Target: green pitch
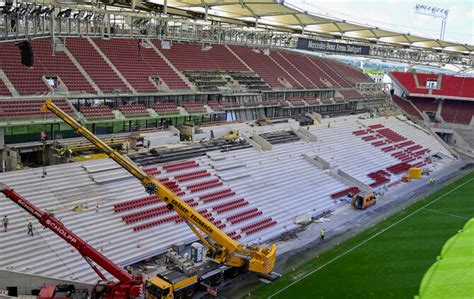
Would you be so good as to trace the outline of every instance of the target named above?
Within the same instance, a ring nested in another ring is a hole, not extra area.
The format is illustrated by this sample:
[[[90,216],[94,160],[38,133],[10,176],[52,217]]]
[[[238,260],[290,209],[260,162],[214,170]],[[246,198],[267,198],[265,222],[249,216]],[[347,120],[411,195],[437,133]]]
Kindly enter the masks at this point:
[[[287,298],[292,299],[337,298],[412,298],[419,293],[420,282],[428,269],[436,260],[444,244],[451,236],[455,235],[474,214],[474,172],[440,190],[371,228],[295,270],[287,273],[273,283],[260,287],[252,293],[252,298]]]

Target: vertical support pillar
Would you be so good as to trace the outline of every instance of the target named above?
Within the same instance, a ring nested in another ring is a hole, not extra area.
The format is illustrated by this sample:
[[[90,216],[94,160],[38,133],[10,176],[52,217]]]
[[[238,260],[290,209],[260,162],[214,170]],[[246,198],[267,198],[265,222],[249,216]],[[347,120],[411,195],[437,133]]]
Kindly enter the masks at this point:
[[[54,42],[55,36],[55,17],[56,10],[59,8],[55,8],[53,12],[51,13],[50,18],[50,29],[51,41]]]

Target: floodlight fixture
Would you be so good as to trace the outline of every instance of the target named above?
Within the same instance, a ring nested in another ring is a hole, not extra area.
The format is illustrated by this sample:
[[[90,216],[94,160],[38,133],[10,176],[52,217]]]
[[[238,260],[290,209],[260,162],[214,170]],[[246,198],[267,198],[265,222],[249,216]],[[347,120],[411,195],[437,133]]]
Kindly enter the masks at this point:
[[[442,19],[441,23],[440,40],[444,40],[445,31],[446,27],[446,21],[449,13],[449,9],[445,9],[437,7],[424,5],[422,4],[416,4],[415,7],[415,13]]]

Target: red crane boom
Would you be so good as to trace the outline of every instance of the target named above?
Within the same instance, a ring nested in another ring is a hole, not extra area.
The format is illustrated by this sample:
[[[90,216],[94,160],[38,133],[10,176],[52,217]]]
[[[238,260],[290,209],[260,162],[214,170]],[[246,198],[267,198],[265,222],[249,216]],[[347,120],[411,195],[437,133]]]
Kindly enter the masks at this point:
[[[96,295],[103,298],[125,299],[143,296],[143,291],[144,281],[142,275],[132,275],[119,266],[114,263],[67,228],[57,219],[48,213],[43,211],[17,193],[11,188],[0,182],[0,192],[10,199],[34,217],[45,227],[49,229],[64,240],[70,245],[74,247],[85,259],[102,280],[98,284],[95,289]],[[106,281],[105,277],[101,272],[91,261],[92,261],[114,276],[119,281]]]

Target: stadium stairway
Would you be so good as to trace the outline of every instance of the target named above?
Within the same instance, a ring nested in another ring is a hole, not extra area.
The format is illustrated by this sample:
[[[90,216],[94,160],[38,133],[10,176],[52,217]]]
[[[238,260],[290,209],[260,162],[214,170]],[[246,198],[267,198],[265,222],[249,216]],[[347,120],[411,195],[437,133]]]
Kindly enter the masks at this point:
[[[277,51],[277,50],[271,52],[271,57],[278,63],[286,70],[290,72],[293,76],[300,84],[306,88],[315,88],[317,85],[303,72],[292,64],[285,56],[282,52],[283,51]]]
[[[12,83],[0,67],[0,96],[9,96],[14,95],[12,96],[17,96],[19,95]]]
[[[280,65],[281,69],[290,77],[292,81],[297,83],[299,88],[305,88],[305,87],[301,82],[301,77],[297,79],[295,78],[297,77],[293,76],[294,72],[290,72],[291,68],[287,68],[289,67],[283,65],[281,62],[286,62],[284,59],[283,61],[275,59],[276,56],[268,55],[268,57],[274,64],[279,65]]]
[[[103,93],[112,93],[117,91],[130,92],[130,90],[120,76],[113,69],[110,64],[111,64],[107,57],[97,48],[92,44],[89,38],[79,37],[81,38],[66,38],[65,41],[68,51],[87,73]]]
[[[72,62],[82,75],[87,81],[94,89],[98,94],[103,94],[103,92],[95,82],[89,75],[79,62],[76,59],[69,50],[65,47],[64,47],[63,51],[69,59]]]
[[[307,56],[306,58],[317,68],[324,74],[326,79],[331,82],[332,85],[337,87],[339,86],[343,87],[342,86],[339,82],[334,79],[334,75],[331,69],[321,62],[321,61],[322,60]]]
[[[186,77],[186,76],[181,73],[166,57],[158,48],[155,43],[155,42],[148,40],[148,44],[153,48],[157,55],[159,55],[164,62],[171,68],[176,75],[178,75],[181,80],[187,85],[189,89],[196,90],[196,88]]]
[[[101,57],[113,71],[117,77],[121,78],[120,79],[127,87],[133,93],[137,93],[137,92],[130,82],[128,82],[126,78],[112,62],[108,57],[93,40],[89,37],[86,38],[89,43]]]
[[[324,70],[329,76],[330,74],[333,79],[335,79],[340,86],[345,88],[350,87],[352,87],[352,84],[344,78],[341,74],[334,70],[328,62],[324,59],[319,59],[321,60],[318,60],[320,68]],[[313,62],[316,62],[316,60],[312,58]]]

